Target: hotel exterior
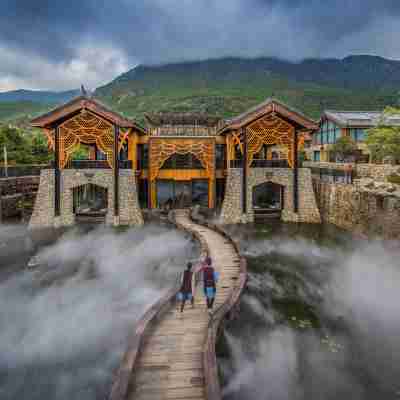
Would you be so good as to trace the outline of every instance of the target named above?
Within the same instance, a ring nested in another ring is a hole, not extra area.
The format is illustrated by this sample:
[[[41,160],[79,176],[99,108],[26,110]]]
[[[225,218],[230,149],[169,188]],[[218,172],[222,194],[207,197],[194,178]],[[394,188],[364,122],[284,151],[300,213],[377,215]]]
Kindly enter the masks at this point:
[[[244,223],[272,215],[279,216],[285,221],[306,222],[321,222],[313,191],[310,170],[298,166],[298,152],[303,149],[305,143],[319,128],[318,124],[303,114],[274,99],[270,99],[234,118],[227,120],[201,114],[177,114],[169,113],[145,115],[146,128],[112,111],[95,99],[81,96],[58,108],[33,120],[31,125],[42,129],[47,137],[49,146],[55,153],[53,167],[42,171],[39,190],[30,224],[32,228],[73,225],[83,217],[100,219],[109,225],[141,225],[143,221],[143,210],[182,208],[198,205],[216,211],[222,223]],[[85,160],[75,160],[74,155],[79,147],[86,147],[88,156]]]

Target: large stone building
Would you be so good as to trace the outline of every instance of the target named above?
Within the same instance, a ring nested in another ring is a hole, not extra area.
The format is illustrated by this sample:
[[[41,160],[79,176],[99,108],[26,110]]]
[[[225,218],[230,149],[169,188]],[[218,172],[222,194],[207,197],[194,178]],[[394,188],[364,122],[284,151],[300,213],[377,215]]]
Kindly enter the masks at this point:
[[[143,128],[136,123],[108,109],[96,100],[82,96],[32,121],[32,125],[43,129],[55,154],[53,168],[42,171],[39,190],[30,227],[59,226],[72,225],[81,217],[103,218],[110,225],[139,225],[143,223],[142,209],[165,209],[186,207],[197,205],[220,211],[221,223],[250,222],[260,216],[275,214],[287,221],[319,223],[320,218],[312,186],[310,170],[298,167],[298,151],[312,132],[318,129],[318,124],[297,111],[271,98],[234,119],[226,120],[201,114],[146,114],[147,127]],[[87,149],[87,160],[76,159],[76,151],[83,147]]]

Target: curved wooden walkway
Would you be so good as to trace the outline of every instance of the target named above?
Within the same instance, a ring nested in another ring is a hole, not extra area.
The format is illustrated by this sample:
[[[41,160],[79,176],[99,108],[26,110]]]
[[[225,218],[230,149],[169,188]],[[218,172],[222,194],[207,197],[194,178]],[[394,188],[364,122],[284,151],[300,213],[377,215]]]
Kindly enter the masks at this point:
[[[172,400],[176,399],[199,400],[207,399],[207,391],[205,387],[204,350],[209,331],[210,316],[208,315],[202,290],[201,282],[195,289],[195,306],[193,310],[190,304],[186,305],[183,315],[171,304],[168,309],[153,325],[140,347],[140,351],[131,374],[126,399],[133,400]],[[221,305],[228,302],[234,288],[239,283],[240,265],[240,259],[236,249],[228,239],[215,231],[193,222],[189,217],[187,212],[178,211],[175,216],[177,225],[195,234],[200,240],[207,250],[213,261],[213,265],[220,274],[214,308],[216,312]]]

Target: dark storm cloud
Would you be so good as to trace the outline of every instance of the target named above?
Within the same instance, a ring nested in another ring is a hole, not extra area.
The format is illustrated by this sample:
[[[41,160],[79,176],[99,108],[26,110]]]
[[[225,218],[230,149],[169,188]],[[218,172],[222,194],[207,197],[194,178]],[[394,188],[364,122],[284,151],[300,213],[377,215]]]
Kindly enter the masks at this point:
[[[339,0],[335,1],[309,0],[117,0],[110,1],[88,0],[51,1],[47,0],[3,0],[0,5],[0,57],[5,61],[0,68],[0,91],[2,82],[11,86],[16,82],[33,81],[32,72],[38,73],[40,63],[46,64],[45,72],[54,66],[56,71],[53,83],[48,76],[36,76],[36,80],[52,87],[63,87],[81,79],[88,79],[90,83],[97,84],[123,69],[138,63],[164,63],[172,61],[200,59],[233,55],[250,57],[255,56],[274,56],[295,60],[308,57],[344,56],[349,53],[371,53],[399,59],[400,49],[397,38],[399,31],[400,2],[393,0]],[[21,55],[27,57],[22,67],[17,67],[17,60]],[[63,83],[61,76],[63,67],[67,72]],[[31,69],[29,59],[36,67]]]

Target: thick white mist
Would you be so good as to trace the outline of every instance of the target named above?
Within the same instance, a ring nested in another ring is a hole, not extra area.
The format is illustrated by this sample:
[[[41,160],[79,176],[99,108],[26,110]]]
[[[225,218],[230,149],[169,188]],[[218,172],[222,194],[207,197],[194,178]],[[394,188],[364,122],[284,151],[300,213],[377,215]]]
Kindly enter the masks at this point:
[[[298,330],[274,322],[268,298],[272,290],[278,297],[282,294],[273,276],[268,273],[250,275],[249,287],[250,293],[243,298],[243,308],[251,311],[252,315],[258,322],[255,328],[242,328],[240,336],[225,333],[227,343],[231,353],[231,362],[228,366],[223,363],[223,368],[229,369],[230,380],[224,391],[225,398],[232,400],[290,399],[295,400],[332,400],[351,396],[352,400],[368,400],[377,398],[377,394],[385,394],[387,400],[398,397],[400,386],[397,382],[400,371],[400,307],[400,249],[384,247],[383,242],[353,242],[353,248],[344,249],[320,246],[316,242],[301,238],[295,239],[280,237],[272,240],[242,240],[241,244],[249,256],[263,256],[266,261],[273,255],[279,270],[284,271],[293,270],[293,275],[301,277],[304,290],[298,289],[303,299],[308,299],[313,303],[318,298],[316,306],[322,319],[326,324],[320,332],[308,329]]]
[[[63,399],[76,398],[89,399],[103,397],[109,389],[112,373],[125,349],[127,336],[133,328],[135,322],[145,309],[161,295],[163,291],[172,285],[177,275],[184,267],[185,262],[193,253],[192,243],[180,233],[159,227],[151,226],[118,234],[110,230],[101,229],[85,234],[72,231],[64,235],[54,244],[42,249],[39,253],[39,257],[44,266],[34,270],[25,270],[8,277],[0,283],[0,376],[6,376],[0,383],[0,398],[9,399]]]

